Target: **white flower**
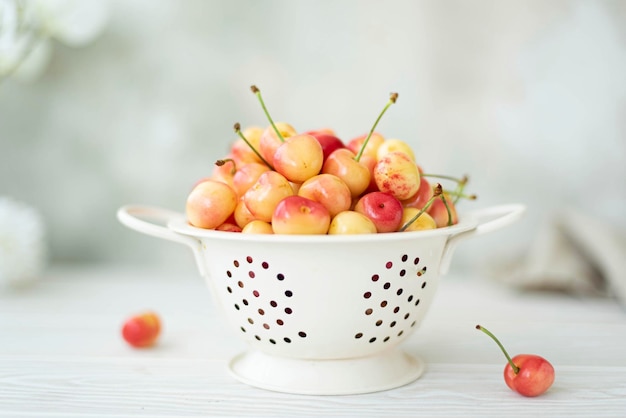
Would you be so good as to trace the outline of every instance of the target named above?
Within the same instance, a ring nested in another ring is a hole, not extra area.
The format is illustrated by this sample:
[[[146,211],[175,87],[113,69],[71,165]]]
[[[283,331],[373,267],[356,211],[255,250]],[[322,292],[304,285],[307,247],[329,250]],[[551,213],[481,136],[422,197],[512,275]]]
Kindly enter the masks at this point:
[[[28,283],[38,278],[45,264],[46,258],[46,252],[44,224],[38,212],[32,207],[9,198],[0,196],[0,288]]]
[[[22,80],[32,80],[39,76],[46,68],[51,55],[52,45],[51,40],[55,39],[70,46],[82,46],[92,41],[102,32],[109,18],[108,2],[104,0],[0,0],[0,79],[13,75]]]

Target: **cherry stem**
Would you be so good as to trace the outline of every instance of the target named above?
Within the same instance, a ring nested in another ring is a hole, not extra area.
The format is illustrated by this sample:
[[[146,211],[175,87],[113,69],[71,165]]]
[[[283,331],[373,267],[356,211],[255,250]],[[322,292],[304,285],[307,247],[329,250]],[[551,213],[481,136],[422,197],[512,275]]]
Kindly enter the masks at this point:
[[[492,333],[485,328],[480,325],[476,325],[476,329],[477,329],[483,332],[492,338],[497,344],[500,348],[507,359],[509,363],[515,374],[519,374],[520,368],[514,364],[514,363],[502,344],[501,343]]]
[[[433,195],[427,202],[421,210],[412,218],[403,225],[399,230],[399,232],[403,232],[413,223],[425,212],[428,210],[436,198],[440,196],[444,192],[441,186],[438,182],[434,188]]]
[[[440,174],[424,173],[420,174],[425,177],[429,177],[445,179],[450,180],[456,182],[460,184],[466,184],[469,180],[467,176],[463,176],[462,178],[459,178],[452,176]]]
[[[236,171],[236,165],[235,161],[231,158],[226,158],[228,159],[221,159],[216,161],[215,164],[217,166],[222,166],[229,162],[232,163],[233,166],[230,172],[231,175],[234,175]]]
[[[241,128],[239,123],[235,123],[234,128],[235,131],[238,135],[250,148],[261,161],[271,170],[273,170],[273,168],[263,157],[249,141],[245,137],[241,131]]]
[[[260,88],[259,90],[257,86],[253,85],[252,84],[251,89],[251,90],[257,97],[267,118],[281,142],[285,142],[284,138],[276,126],[267,109],[262,98]]]
[[[448,218],[447,226],[452,226],[453,224],[452,219],[452,215],[450,207],[446,197],[443,193],[441,196],[441,199],[445,207],[447,212]]]
[[[357,162],[361,160],[360,159],[376,127],[382,117],[388,108],[397,101],[398,93],[391,93],[389,100],[379,115],[363,143],[357,155],[354,157]]]
[[[456,198],[462,198],[470,200],[476,200],[478,195],[474,194],[465,194],[458,190],[453,190],[455,191],[446,191],[445,193]],[[455,202],[453,203],[456,203],[456,199]]]

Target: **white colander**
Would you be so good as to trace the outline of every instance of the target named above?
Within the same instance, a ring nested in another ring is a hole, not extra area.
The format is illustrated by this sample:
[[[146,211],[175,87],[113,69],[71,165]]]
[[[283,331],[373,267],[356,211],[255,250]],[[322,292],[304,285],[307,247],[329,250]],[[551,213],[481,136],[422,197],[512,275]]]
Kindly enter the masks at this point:
[[[305,394],[350,394],[380,391],[404,385],[418,378],[424,370],[423,362],[398,348],[399,344],[419,326],[433,299],[440,275],[447,271],[454,247],[462,239],[497,229],[517,220],[526,209],[521,205],[499,206],[467,214],[454,226],[425,231],[363,235],[254,235],[201,229],[190,226],[183,214],[153,207],[130,205],[118,210],[118,219],[128,227],[146,234],[186,244],[192,249],[199,269],[231,327],[247,342],[249,350],[231,359],[229,369],[236,378],[250,385],[276,391]]]

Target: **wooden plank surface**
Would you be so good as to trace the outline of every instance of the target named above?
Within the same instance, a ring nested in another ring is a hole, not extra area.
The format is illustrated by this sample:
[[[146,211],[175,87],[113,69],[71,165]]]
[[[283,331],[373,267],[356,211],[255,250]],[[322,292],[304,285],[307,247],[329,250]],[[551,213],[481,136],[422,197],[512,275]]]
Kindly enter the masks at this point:
[[[522,294],[480,278],[452,275],[443,279],[432,307],[422,327],[402,347],[427,361],[427,372],[418,380],[401,388],[373,394],[325,397],[282,394],[249,387],[232,379],[226,368],[227,359],[246,348],[236,338],[237,333],[223,326],[202,280],[191,271],[180,274],[123,268],[93,268],[53,269],[35,288],[0,292],[0,417],[251,416],[303,417],[312,416],[363,417],[546,416],[615,417],[626,416],[626,312],[612,301],[604,299],[584,299],[555,294]],[[473,328],[478,322],[496,332],[511,353],[533,352],[551,360],[558,374],[553,388],[540,398],[527,399],[508,390],[501,376],[505,360],[493,342]],[[148,350],[133,350],[122,341],[119,331],[124,317],[147,308],[156,309],[165,324],[159,346]]]

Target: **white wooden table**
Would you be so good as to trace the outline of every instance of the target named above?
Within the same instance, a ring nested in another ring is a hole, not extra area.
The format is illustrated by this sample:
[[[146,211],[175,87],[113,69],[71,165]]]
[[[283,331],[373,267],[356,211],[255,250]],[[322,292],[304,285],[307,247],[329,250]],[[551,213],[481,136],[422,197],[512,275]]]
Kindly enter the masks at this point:
[[[426,372],[418,381],[397,389],[365,395],[322,397],[276,393],[250,387],[234,380],[225,368],[229,358],[244,348],[234,332],[222,325],[202,279],[189,272],[178,274],[133,269],[95,268],[52,269],[40,283],[29,289],[0,293],[0,417],[111,417],[134,416],[167,417],[249,416],[418,417],[491,416],[626,417],[626,312],[610,300],[579,299],[556,294],[520,294],[481,278],[452,275],[443,278],[434,303],[422,327],[403,345],[406,351],[420,356],[428,363]],[[512,354],[527,352],[542,355],[552,362],[556,370],[556,382],[549,392],[539,398],[524,398],[509,390],[501,377],[505,360],[495,343],[473,327],[479,323],[495,331]],[[133,350],[120,337],[120,326],[126,317],[149,307],[159,312],[165,325],[158,346],[147,350]]]

